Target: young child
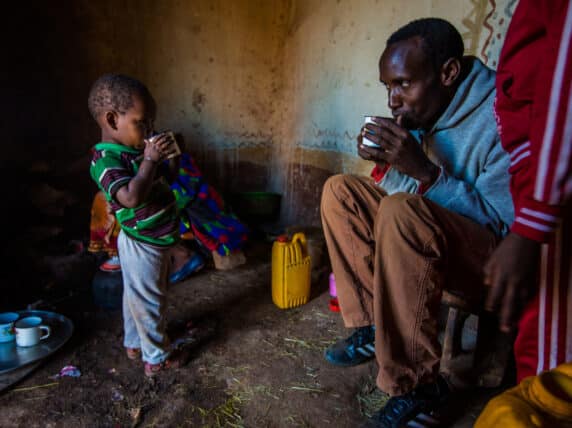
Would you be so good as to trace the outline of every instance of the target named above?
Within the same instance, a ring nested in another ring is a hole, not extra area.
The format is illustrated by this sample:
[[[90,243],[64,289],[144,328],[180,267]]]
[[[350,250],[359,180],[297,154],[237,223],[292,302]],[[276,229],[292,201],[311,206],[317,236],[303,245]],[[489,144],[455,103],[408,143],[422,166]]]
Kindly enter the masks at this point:
[[[89,95],[88,105],[91,113],[101,129],[101,142],[95,145],[89,173],[99,187],[104,192],[121,227],[118,243],[124,290],[123,297],[124,339],[127,355],[131,360],[141,357],[145,363],[145,375],[152,376],[164,369],[178,366],[180,362],[169,354],[169,341],[166,335],[164,314],[166,289],[168,281],[170,248],[177,242],[179,235],[179,220],[175,199],[168,182],[169,176],[175,178],[178,167],[178,156],[171,158],[168,165],[163,161],[177,152],[171,137],[165,133],[151,141],[146,139],[154,132],[155,103],[148,89],[140,82],[128,76],[113,74],[102,75],[93,85]]]

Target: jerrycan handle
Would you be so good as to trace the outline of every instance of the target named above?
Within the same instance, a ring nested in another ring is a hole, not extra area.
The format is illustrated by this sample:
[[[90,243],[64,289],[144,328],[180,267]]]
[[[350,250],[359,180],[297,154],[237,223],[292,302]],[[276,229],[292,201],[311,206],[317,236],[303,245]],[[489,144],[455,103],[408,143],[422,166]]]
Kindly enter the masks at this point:
[[[300,246],[302,250],[302,256],[305,257],[307,256],[307,241],[304,233],[298,232],[300,233],[296,233],[293,235],[292,242],[293,244],[297,242],[298,241],[300,242]]]

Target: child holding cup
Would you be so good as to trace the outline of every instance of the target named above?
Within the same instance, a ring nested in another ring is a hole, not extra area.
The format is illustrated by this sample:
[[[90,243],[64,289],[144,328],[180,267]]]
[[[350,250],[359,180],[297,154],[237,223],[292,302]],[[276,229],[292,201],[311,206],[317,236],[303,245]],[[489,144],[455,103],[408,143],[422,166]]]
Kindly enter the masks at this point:
[[[145,364],[145,376],[152,376],[165,369],[179,366],[180,360],[169,352],[169,341],[165,331],[165,292],[168,281],[170,248],[177,243],[179,236],[179,218],[174,196],[169,187],[169,181],[176,177],[180,152],[170,133],[154,135],[155,101],[144,84],[130,77],[116,74],[108,74],[99,78],[92,86],[88,100],[89,110],[101,129],[101,142],[94,146],[90,170],[93,179],[105,194],[121,227],[118,243],[124,290],[123,298],[124,344],[128,358],[136,359],[141,356]]]

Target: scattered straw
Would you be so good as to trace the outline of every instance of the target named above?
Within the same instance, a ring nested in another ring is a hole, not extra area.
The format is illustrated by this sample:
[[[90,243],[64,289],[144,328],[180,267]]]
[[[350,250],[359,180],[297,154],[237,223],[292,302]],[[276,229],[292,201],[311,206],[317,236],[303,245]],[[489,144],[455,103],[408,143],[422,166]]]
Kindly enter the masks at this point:
[[[361,414],[369,418],[375,413],[384,407],[389,398],[387,394],[378,389],[373,378],[369,378],[362,386],[360,392],[357,394],[357,398]]]
[[[326,340],[324,339],[320,339],[312,341],[304,340],[296,338],[289,338],[287,337],[283,340],[288,343],[305,349],[312,350],[316,350],[320,351],[331,344],[336,341],[331,339]]]
[[[312,345],[306,341],[300,339],[290,338],[285,338],[283,339],[287,342],[290,342],[307,349],[312,349]]]
[[[239,407],[241,400],[239,396],[235,394],[230,396],[225,402],[213,408],[209,409],[202,408],[198,406],[193,406],[193,410],[198,412],[205,424],[205,419],[212,421],[212,422],[205,425],[206,427],[219,428],[227,427],[238,428],[245,428],[244,422],[239,411]]]
[[[292,352],[286,351],[287,350],[282,350],[276,355],[279,357],[286,357],[294,359],[298,359],[299,357],[298,355]]]
[[[311,425],[307,422],[300,416],[296,415],[291,415],[284,418],[285,423],[286,422],[287,422],[287,426],[294,426],[298,427],[311,428]]]
[[[40,385],[29,387],[22,387],[13,389],[12,392],[20,392],[33,390],[41,388],[45,388],[55,386],[59,384],[58,382],[55,382],[51,383]]]
[[[49,395],[41,395],[43,396],[31,397],[22,399],[22,401],[28,401],[44,399],[49,397]]]
[[[321,393],[325,392],[322,389],[310,387],[300,386],[292,386],[288,389],[299,391],[312,392]]]
[[[251,386],[246,384],[242,382],[236,378],[232,378],[233,382],[230,386],[230,388],[238,399],[242,402],[246,402],[252,400],[256,396],[258,400],[262,395],[266,396],[275,400],[281,400],[276,394],[274,394],[271,388],[265,385],[257,385]]]

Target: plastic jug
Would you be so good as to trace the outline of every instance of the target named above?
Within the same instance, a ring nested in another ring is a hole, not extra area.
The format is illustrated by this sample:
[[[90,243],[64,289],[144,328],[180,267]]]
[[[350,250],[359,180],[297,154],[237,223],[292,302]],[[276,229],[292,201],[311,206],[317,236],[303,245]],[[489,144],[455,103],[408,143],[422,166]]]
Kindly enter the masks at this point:
[[[311,271],[311,259],[308,253],[306,238],[303,233],[295,233],[291,242],[285,234],[277,238],[272,247],[272,297],[273,301],[279,308],[284,309],[296,307],[304,304],[308,302],[310,295]]]

